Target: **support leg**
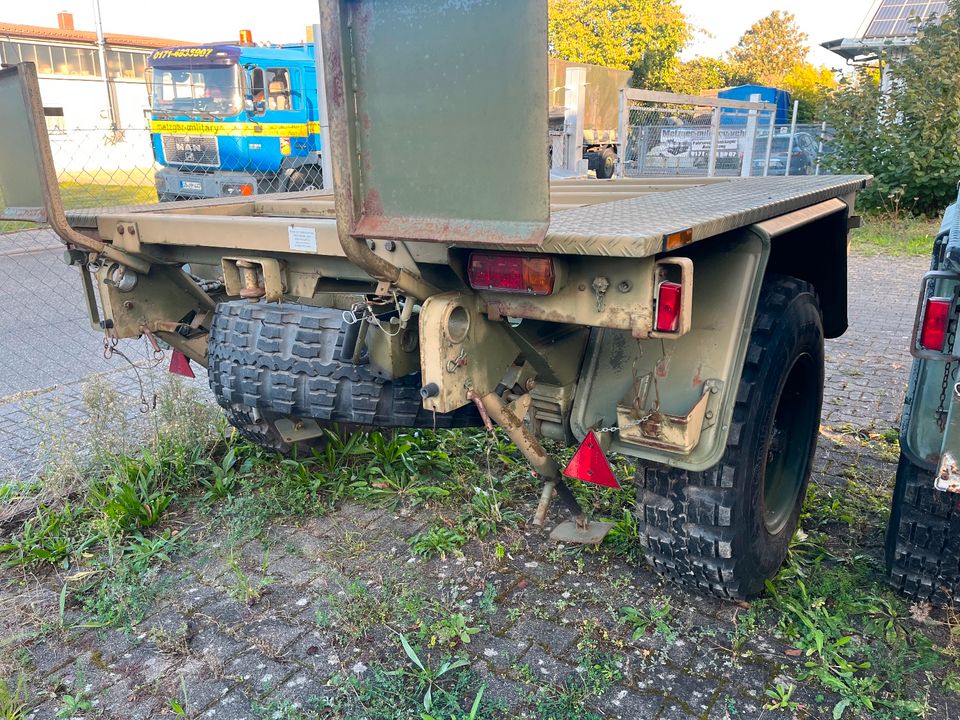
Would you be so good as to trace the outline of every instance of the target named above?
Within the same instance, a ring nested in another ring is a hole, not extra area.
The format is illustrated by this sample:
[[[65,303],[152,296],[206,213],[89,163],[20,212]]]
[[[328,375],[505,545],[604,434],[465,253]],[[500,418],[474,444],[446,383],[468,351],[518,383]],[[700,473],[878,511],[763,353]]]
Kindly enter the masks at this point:
[[[560,468],[522,421],[508,409],[502,398],[494,392],[483,396],[480,401],[491,419],[501,426],[534,469],[543,479],[545,483],[533,524],[543,527],[552,498],[555,493],[576,518],[574,522],[561,523],[551,534],[552,539],[585,544],[599,544],[612,526],[607,523],[591,523],[569,488],[565,485]]]

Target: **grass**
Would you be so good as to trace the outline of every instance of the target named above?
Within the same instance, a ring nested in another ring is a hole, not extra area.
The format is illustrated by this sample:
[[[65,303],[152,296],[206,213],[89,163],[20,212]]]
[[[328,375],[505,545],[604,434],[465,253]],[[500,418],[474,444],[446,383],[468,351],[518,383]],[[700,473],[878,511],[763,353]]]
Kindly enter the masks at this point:
[[[524,551],[520,533],[508,532],[522,523],[520,497],[536,498],[536,486],[510,443],[482,431],[331,434],[325,447],[304,458],[277,460],[203,416],[205,430],[157,419],[157,432],[144,449],[107,446],[70,465],[69,482],[51,496],[43,482],[22,483],[0,496],[0,508],[26,497],[39,500],[35,511],[0,543],[0,563],[53,578],[60,591],[59,617],[45,618],[47,632],[74,626],[128,628],[139,623],[174,579],[171,571],[191,549],[190,523],[203,522],[203,533],[223,538],[229,593],[246,605],[258,604],[272,582],[269,553],[245,560],[237,549],[276,522],[323,516],[345,500],[398,510],[428,509],[435,521],[410,540],[409,553],[429,558],[470,553],[473,545],[493,565]],[[837,718],[922,718],[931,682],[960,693],[960,623],[947,629],[948,641],[929,639],[929,610],[909,606],[885,588],[879,546],[886,520],[892,469],[852,463],[835,485],[812,485],[788,562],[762,599],[738,610],[725,631],[688,625],[683,595],[671,590],[638,594],[622,573],[603,580],[602,603],[590,608],[590,618],[576,621],[578,674],[552,686],[518,666],[512,676],[530,691],[527,708],[540,719],[598,717],[591,702],[622,680],[624,656],[637,647],[664,659],[681,640],[717,650],[733,662],[757,660],[756,637],[774,635],[789,649],[763,700],[769,708],[802,713],[799,687],[819,693]],[[464,719],[498,717],[495,700],[460,659],[480,642],[493,619],[544,618],[581,606],[568,592],[525,609],[486,581],[464,596],[453,579],[426,583],[379,576],[331,577],[332,586],[315,614],[319,630],[333,630],[353,647],[386,642],[366,673],[342,672],[333,708],[264,708],[272,717],[335,717]],[[632,493],[577,485],[574,492],[594,517],[614,520],[615,529],[601,548],[551,550],[546,560],[582,574],[585,567],[641,560]],[[836,445],[889,463],[896,455],[896,432],[840,427],[825,434]],[[170,420],[202,416],[201,403],[186,394],[158,403],[159,412]],[[367,552],[366,538],[346,533],[340,545],[359,558]],[[106,419],[113,402],[92,391],[90,405]],[[175,653],[183,646],[179,636],[155,637],[154,644]],[[0,690],[0,706],[18,707],[15,690]],[[618,477],[630,477],[634,468],[622,458],[614,458]],[[72,693],[64,708],[85,700]],[[562,462],[571,451],[555,449]]]
[[[140,204],[151,204],[157,202],[157,195],[151,179],[145,176],[142,181],[125,184],[118,184],[107,181],[101,182],[95,178],[91,180],[62,180],[59,185],[65,210],[101,207],[109,207]],[[36,228],[36,224],[12,221],[0,221],[0,233],[17,231]],[[0,209],[4,205],[0,201]]]
[[[929,257],[940,226],[940,220],[906,215],[880,214],[868,214],[863,217],[863,226],[852,231],[850,235],[850,246],[852,251],[858,254],[872,256],[877,255]]]

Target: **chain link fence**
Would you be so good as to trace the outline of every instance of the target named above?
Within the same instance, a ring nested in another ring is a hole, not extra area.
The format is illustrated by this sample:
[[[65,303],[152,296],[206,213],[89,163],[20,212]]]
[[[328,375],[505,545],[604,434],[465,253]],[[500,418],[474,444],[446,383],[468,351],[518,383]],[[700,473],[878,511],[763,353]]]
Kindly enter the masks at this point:
[[[161,359],[145,341],[124,341],[111,359],[105,357],[102,331],[91,326],[81,288],[79,270],[63,262],[64,246],[49,227],[0,220],[0,485],[14,478],[26,479],[54,465],[62,469],[82,456],[95,443],[101,442],[105,407],[115,416],[111,422],[123,422],[134,442],[137,432],[149,432],[155,406],[169,393],[170,384],[165,357]],[[130,128],[115,132],[107,129],[65,129],[51,127],[49,135],[63,202],[68,211],[99,207],[155,204],[159,201],[154,178],[159,167],[154,161],[150,132],[143,128]],[[202,368],[197,368],[197,379],[186,384],[191,391],[209,397]]]
[[[628,177],[655,176],[734,176],[813,175],[823,171],[822,157],[830,149],[824,124],[791,126],[771,123],[775,117],[772,106],[765,104],[632,91],[625,91],[624,116],[622,120],[622,174]]]

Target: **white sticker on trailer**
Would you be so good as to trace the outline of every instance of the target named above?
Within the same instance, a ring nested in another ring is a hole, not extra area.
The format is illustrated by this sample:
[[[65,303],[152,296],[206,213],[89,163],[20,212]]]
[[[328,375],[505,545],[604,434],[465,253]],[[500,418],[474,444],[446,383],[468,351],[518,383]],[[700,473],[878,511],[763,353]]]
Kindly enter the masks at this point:
[[[289,247],[291,251],[317,253],[317,236],[315,228],[299,227],[291,225],[288,230]]]

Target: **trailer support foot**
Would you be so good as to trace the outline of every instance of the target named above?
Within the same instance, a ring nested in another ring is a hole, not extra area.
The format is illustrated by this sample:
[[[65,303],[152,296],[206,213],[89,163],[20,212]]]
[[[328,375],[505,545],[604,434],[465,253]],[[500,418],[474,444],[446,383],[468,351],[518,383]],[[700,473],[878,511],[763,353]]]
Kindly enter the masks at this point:
[[[595,545],[600,543],[613,526],[609,523],[590,522],[569,487],[565,484],[559,466],[521,420],[509,409],[500,396],[494,392],[480,397],[480,402],[492,420],[501,426],[534,469],[544,479],[545,483],[534,519],[534,524],[543,528],[553,497],[558,496],[574,516],[575,520],[562,523],[551,532],[551,539],[564,542]]]

